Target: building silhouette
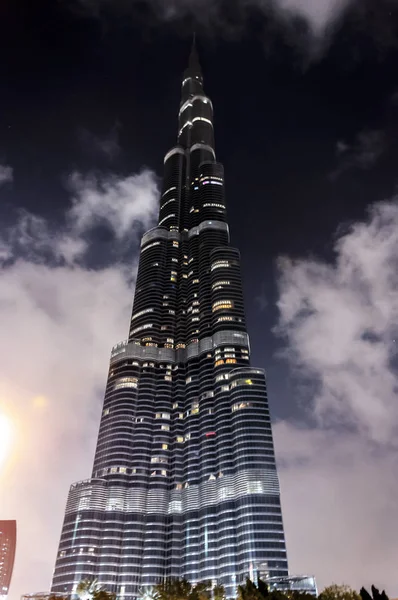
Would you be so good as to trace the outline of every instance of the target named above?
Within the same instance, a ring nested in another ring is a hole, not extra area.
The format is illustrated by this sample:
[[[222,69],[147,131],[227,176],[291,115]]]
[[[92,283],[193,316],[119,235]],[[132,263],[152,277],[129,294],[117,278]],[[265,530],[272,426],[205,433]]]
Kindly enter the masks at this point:
[[[0,520],[0,600],[6,600],[8,593],[11,581],[14,563],[16,547],[16,520]]]
[[[287,577],[288,569],[279,490],[264,370],[251,366],[249,338],[246,328],[239,251],[230,244],[222,164],[216,161],[212,101],[204,94],[202,74],[194,45],[183,77],[177,144],[166,154],[158,226],[143,235],[128,341],[117,344],[112,350],[100,428],[91,479],[71,485],[52,584],[53,592],[73,593],[82,578],[94,578],[121,598],[134,599],[144,589],[170,577],[184,577],[192,581],[210,580],[225,585],[228,597],[234,597],[237,585],[265,567],[269,577]]]

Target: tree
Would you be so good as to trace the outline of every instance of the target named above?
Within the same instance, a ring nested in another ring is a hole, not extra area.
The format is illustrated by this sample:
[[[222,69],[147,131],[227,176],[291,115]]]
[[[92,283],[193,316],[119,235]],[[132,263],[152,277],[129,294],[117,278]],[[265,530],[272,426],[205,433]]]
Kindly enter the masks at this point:
[[[221,585],[216,585],[213,589],[212,596],[213,594],[213,600],[226,600],[225,588]]]
[[[367,590],[363,587],[361,588],[360,592],[360,596],[362,600],[389,600],[384,590],[383,590],[381,594],[378,589],[373,585],[372,584],[371,589],[372,595],[369,594]]]
[[[223,586],[215,586],[213,590],[211,581],[204,581],[193,585],[185,579],[167,579],[153,588],[153,592],[150,595],[149,600],[225,600],[225,590]],[[148,594],[141,593],[141,595],[148,599]]]
[[[248,578],[247,577],[245,585],[238,585],[238,600],[263,600],[267,597],[268,593],[268,587],[260,579],[261,583],[259,586],[261,590],[254,584],[255,583]]]
[[[188,580],[184,579],[167,579],[154,587],[156,600],[187,600],[192,592],[192,584]]]
[[[332,584],[324,589],[319,596],[319,600],[361,600],[360,595],[348,585],[342,585]]]
[[[92,580],[87,579],[81,580],[77,587],[76,592],[80,599],[81,600],[116,600],[116,595],[112,593],[108,592],[99,584],[97,579]]]

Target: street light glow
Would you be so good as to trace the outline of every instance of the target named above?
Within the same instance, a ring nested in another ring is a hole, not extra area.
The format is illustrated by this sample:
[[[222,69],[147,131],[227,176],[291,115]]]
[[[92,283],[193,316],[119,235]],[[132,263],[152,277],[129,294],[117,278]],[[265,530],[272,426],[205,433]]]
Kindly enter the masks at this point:
[[[12,425],[10,420],[5,414],[0,414],[0,469],[5,462],[11,445],[12,435]]]

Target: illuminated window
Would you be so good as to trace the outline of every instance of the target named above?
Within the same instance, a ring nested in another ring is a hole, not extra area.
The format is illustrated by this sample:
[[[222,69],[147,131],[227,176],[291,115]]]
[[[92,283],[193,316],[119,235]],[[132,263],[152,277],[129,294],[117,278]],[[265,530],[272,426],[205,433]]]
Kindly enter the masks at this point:
[[[224,205],[220,203],[214,203],[208,202],[203,204],[203,207],[210,207],[219,208],[225,210],[225,205]]]
[[[174,240],[173,242],[173,246],[178,248],[179,246],[179,242]]]
[[[161,430],[164,431],[170,431],[170,426],[168,425],[161,425]],[[161,417],[157,417],[155,418],[159,418]]]
[[[143,310],[142,310],[132,316],[131,321],[132,321],[137,318],[147,313],[149,313],[153,312],[154,309],[152,308],[148,308]]]
[[[167,190],[163,192],[162,196],[164,196],[169,192],[173,190],[175,190],[178,188],[175,186],[173,186],[167,189]]]
[[[161,209],[161,210],[167,205],[172,202],[174,202],[177,200],[174,198],[172,198],[168,200],[162,204]]]
[[[170,414],[168,413],[156,413],[156,417],[154,418],[158,419],[162,419],[160,418],[166,419],[170,419]]]
[[[209,119],[204,117],[198,116],[199,117],[194,117],[191,122],[202,121],[212,125],[212,121]]]
[[[224,364],[224,360],[222,359],[218,360],[215,363],[215,367],[217,367]]]
[[[165,470],[161,470],[161,475],[163,476],[167,476],[167,471]]]
[[[231,266],[230,262],[227,260],[218,260],[211,264],[211,271],[213,271],[218,268],[227,268]]]
[[[168,450],[168,444],[164,444],[166,443],[162,444],[162,450]]]
[[[159,226],[163,224],[166,221],[176,216],[176,215],[177,214],[173,213],[171,214],[170,214],[166,216],[162,219],[159,222]]]
[[[230,300],[220,300],[218,301],[213,303],[212,308],[213,312],[224,309],[232,309],[233,307],[233,302]]]
[[[189,441],[191,438],[191,434],[189,433],[187,433],[184,438],[185,441]]]
[[[184,441],[184,437],[182,436],[177,436],[176,439],[177,443],[183,443]]]
[[[164,378],[166,381],[172,381],[172,376],[168,375],[165,375]]]
[[[227,358],[225,362],[227,363],[225,364],[236,364],[237,362],[238,361],[234,358]]]
[[[179,413],[178,418],[180,419],[184,419],[184,413]]]
[[[148,329],[153,327],[153,325],[154,324],[150,323],[138,327],[132,330],[131,330],[130,334],[133,335],[138,332],[143,330]]]
[[[228,377],[228,373],[223,373],[225,374],[218,375],[216,378],[216,382],[217,382],[224,379],[227,380],[228,380],[229,376]]]
[[[217,289],[215,288],[231,285],[231,282],[227,280],[218,280],[212,284],[212,289]]]
[[[104,408],[103,415],[104,416],[105,416],[109,414],[110,410],[109,408],[105,409]]]
[[[247,385],[253,385],[253,381],[250,379],[240,379],[233,381],[231,384],[231,388],[234,388],[238,386]]]
[[[125,467],[119,467],[119,473],[125,474],[126,472],[127,474],[127,468]]]
[[[158,456],[156,456],[151,458],[151,463],[158,463],[167,464],[167,458]]]
[[[138,379],[135,377],[122,377],[117,380],[114,385],[113,388],[115,390],[123,388],[137,388],[138,386]]]
[[[178,408],[178,402],[174,402],[172,406],[173,410],[174,409]]]
[[[151,248],[152,247],[160,245],[160,241],[156,241],[146,246],[141,249],[141,253]]]
[[[235,403],[232,407],[232,412],[246,408],[252,407],[252,403],[250,402],[241,402],[239,403]]]
[[[192,382],[192,376],[190,376],[186,378],[185,383],[188,384]]]

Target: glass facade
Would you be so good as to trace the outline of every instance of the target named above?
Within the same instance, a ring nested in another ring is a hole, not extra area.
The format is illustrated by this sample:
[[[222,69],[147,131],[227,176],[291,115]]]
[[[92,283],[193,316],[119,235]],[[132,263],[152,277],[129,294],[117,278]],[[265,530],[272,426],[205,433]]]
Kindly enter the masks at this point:
[[[311,594],[316,597],[318,593],[315,577],[303,575],[303,576],[278,577],[270,578],[266,576],[264,578],[269,587],[270,591],[278,590],[282,592],[290,592],[294,591]]]
[[[168,577],[185,577],[191,581],[210,580],[225,585],[228,597],[235,597],[236,585],[258,572],[259,565],[266,564],[270,577],[287,577],[288,570],[278,482],[264,371],[251,366],[249,338],[246,329],[239,252],[229,244],[223,167],[215,158],[212,101],[204,94],[201,70],[194,47],[183,79],[177,145],[166,154],[158,225],[143,236],[128,340],[117,344],[112,350],[100,428],[91,479],[71,485],[52,585],[53,592],[72,593],[82,578],[96,578],[109,590],[130,600],[138,597],[140,588],[153,585]]]
[[[0,600],[6,600],[8,593],[12,575],[14,563],[16,546],[16,520],[0,520]]]

